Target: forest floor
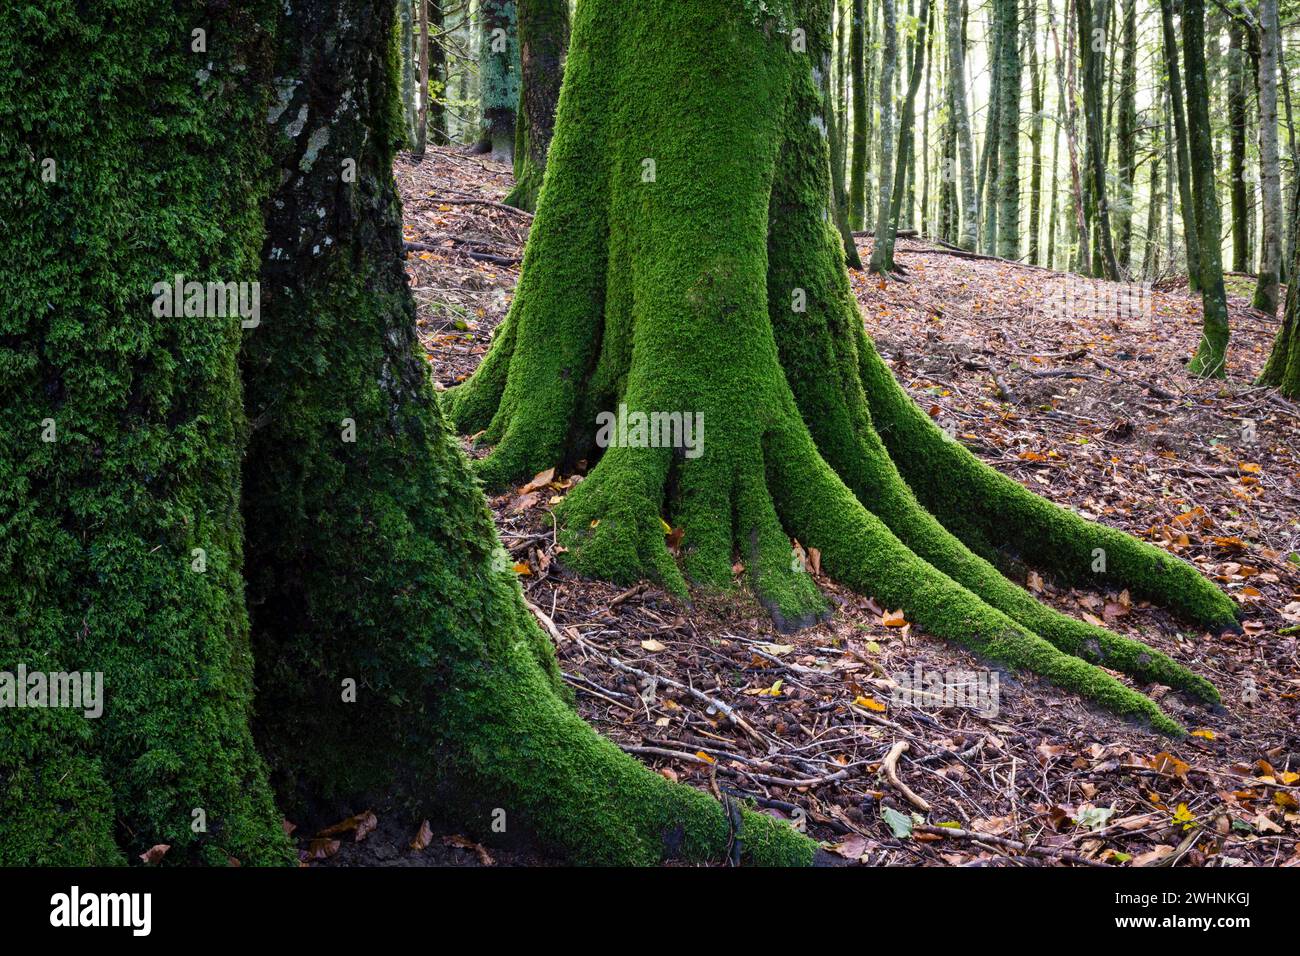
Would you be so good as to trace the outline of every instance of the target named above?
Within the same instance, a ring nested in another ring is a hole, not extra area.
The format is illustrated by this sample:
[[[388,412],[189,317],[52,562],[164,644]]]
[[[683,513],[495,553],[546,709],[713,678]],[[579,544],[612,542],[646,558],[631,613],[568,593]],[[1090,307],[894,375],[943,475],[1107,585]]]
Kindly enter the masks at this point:
[[[581,476],[557,475],[491,499],[503,541],[514,557],[528,598],[552,624],[562,668],[586,720],[663,775],[701,788],[750,796],[776,816],[805,818],[809,832],[847,863],[944,865],[1300,865],[1300,659],[1300,409],[1251,384],[1267,354],[1276,325],[1235,294],[1230,303],[1233,334],[1227,382],[1195,381],[1183,372],[1199,333],[1200,301],[1176,281],[1145,289],[1101,283],[1001,260],[967,257],[928,242],[900,240],[897,257],[906,274],[885,280],[855,272],[852,278],[867,330],[912,396],[982,459],[1037,492],[1191,560],[1244,606],[1244,634],[1213,636],[1127,595],[1061,589],[1033,574],[1023,583],[1050,605],[1152,644],[1217,684],[1226,705],[1212,712],[1161,686],[1140,687],[1194,734],[1173,742],[1096,709],[1031,675],[998,671],[994,708],[902,703],[898,688],[920,675],[960,683],[988,664],[889,615],[876,603],[818,577],[836,607],[830,622],[783,636],[751,597],[699,597],[689,606],[649,584],[627,589],[567,574],[557,554],[550,504]],[[509,167],[441,148],[416,165],[404,154],[395,166],[405,211],[408,260],[422,338],[436,382],[447,387],[472,373],[509,306],[531,217],[496,205],[512,185]],[[435,838],[430,863],[475,863],[499,854],[452,835]],[[412,855],[395,834],[382,853],[397,862]],[[543,862],[532,855],[508,853],[502,862]],[[901,743],[908,749],[886,769],[887,755]],[[611,656],[633,666],[642,677],[614,667]]]

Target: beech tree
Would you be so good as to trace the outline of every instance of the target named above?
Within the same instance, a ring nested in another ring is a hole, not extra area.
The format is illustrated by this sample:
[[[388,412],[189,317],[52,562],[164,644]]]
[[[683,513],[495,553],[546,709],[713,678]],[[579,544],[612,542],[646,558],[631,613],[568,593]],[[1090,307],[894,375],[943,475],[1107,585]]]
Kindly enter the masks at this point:
[[[520,98],[514,159],[516,185],[504,201],[508,204],[529,211],[534,211],[543,179],[560,91],[564,58],[569,38],[569,0],[518,0],[520,60],[521,64]]]
[[[962,249],[973,251],[976,245],[979,208],[975,179],[973,139],[965,78],[965,45],[962,24],[962,0],[945,0],[945,28],[948,56],[948,107],[952,112],[960,164],[961,201],[960,230],[958,244]]]
[[[483,124],[477,151],[490,154],[498,161],[513,163],[520,84],[520,51],[516,0],[479,0],[479,98]]]
[[[1195,376],[1221,378],[1226,376],[1226,352],[1229,335],[1226,295],[1223,276],[1220,231],[1221,220],[1215,186],[1215,163],[1209,113],[1209,96],[1205,55],[1205,17],[1204,0],[1185,0],[1182,19],[1189,154],[1191,158],[1192,188],[1199,242],[1199,265],[1198,286],[1201,292],[1203,309],[1202,336],[1187,369]]]
[[[587,0],[578,17],[548,172],[515,300],[477,372],[443,397],[452,422],[491,450],[475,467],[492,488],[584,460],[595,465],[557,508],[566,561],[580,572],[621,582],[652,578],[678,594],[696,587],[730,590],[737,559],[749,585],[783,628],[813,622],[826,612],[826,602],[791,553],[791,538],[820,550],[823,571],[906,615],[920,627],[1174,733],[1179,729],[1153,702],[1110,677],[1097,663],[1217,700],[1210,684],[1153,649],[1046,608],[997,570],[1008,554],[1070,580],[1129,587],[1212,627],[1235,627],[1234,604],[1190,565],[1137,540],[1049,503],[982,463],[910,401],[864,332],[827,208],[829,154],[819,125],[825,73],[791,39],[796,28],[820,37],[830,16],[827,0],[797,0],[773,13],[741,0],[639,5],[614,15],[609,0]],[[599,445],[596,415],[621,406],[639,414],[702,414],[708,434],[701,456],[639,441]],[[602,68],[613,50],[636,59],[638,72],[617,74]],[[594,105],[622,102],[636,114],[635,124]],[[664,524],[682,532],[677,556],[666,544]],[[884,0],[887,44],[893,8]]]
[[[815,845],[783,823],[665,779],[595,734],[572,710],[547,639],[527,610],[479,489],[439,410],[417,341],[390,162],[405,133],[391,33],[393,0],[235,2],[218,9],[132,4],[153,28],[109,33],[124,13],[111,1],[42,23],[0,23],[0,52],[22,69],[5,75],[0,138],[53,158],[67,175],[43,181],[38,163],[14,164],[21,195],[13,219],[3,267],[16,307],[3,315],[7,381],[1,471],[7,518],[0,601],[0,664],[104,672],[108,704],[98,722],[64,709],[17,710],[0,737],[0,852],[5,863],[114,863],[165,842],[168,862],[295,864],[280,814],[380,792],[487,833],[495,811],[555,852],[586,863],[650,864],[671,857],[806,865]],[[637,55],[663,56],[686,36],[709,36],[699,13],[671,25],[642,12],[631,34],[621,4],[588,2],[580,13],[573,112],[598,125],[584,80],[610,81],[603,39],[638,35]],[[262,283],[259,324],[242,332],[238,318],[153,314],[150,289],[175,275]],[[740,53],[765,53],[759,30],[729,5]],[[185,42],[199,16],[207,45],[198,59]],[[173,116],[168,149],[157,149],[158,116]],[[257,668],[256,735],[249,730]],[[48,229],[75,216],[77,229]]]

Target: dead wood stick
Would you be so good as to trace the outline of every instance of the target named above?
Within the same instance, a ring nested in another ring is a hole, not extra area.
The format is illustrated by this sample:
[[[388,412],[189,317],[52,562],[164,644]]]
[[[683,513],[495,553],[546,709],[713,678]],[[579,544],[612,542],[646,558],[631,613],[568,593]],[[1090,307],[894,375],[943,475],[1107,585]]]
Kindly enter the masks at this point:
[[[927,813],[931,808],[929,803],[914,792],[899,779],[897,768],[898,761],[902,754],[908,750],[909,746],[908,741],[898,741],[890,749],[882,761],[882,767],[889,783],[896,789],[915,807]]]
[[[627,664],[610,655],[607,660],[614,667],[647,680],[657,681],[676,688],[711,706],[724,715],[727,719],[741,728],[755,740],[766,743],[765,738],[742,718],[734,709],[725,703],[690,686],[666,677],[650,673]]]
[[[1053,857],[1079,865],[1095,867],[1103,867],[1107,865],[1072,853],[1050,847],[1033,845],[1001,837],[973,832],[959,828],[942,827],[922,824],[914,827],[915,831],[951,838],[989,844],[1006,849],[1011,849],[1024,854],[1042,857]]]

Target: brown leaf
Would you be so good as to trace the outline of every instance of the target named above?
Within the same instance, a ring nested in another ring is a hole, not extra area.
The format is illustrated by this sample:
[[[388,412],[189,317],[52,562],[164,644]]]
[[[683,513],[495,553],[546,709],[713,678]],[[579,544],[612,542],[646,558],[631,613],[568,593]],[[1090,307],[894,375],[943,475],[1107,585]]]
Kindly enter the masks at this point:
[[[415,851],[421,851],[428,847],[432,840],[433,836],[429,821],[427,819],[422,822],[418,832],[410,844],[410,848]]]
[[[519,495],[525,495],[530,492],[536,491],[547,485],[554,480],[555,468],[549,468],[537,474],[537,475],[519,489]]]
[[[170,845],[164,844],[157,844],[139,855],[139,859],[147,865],[157,864],[170,849]]]

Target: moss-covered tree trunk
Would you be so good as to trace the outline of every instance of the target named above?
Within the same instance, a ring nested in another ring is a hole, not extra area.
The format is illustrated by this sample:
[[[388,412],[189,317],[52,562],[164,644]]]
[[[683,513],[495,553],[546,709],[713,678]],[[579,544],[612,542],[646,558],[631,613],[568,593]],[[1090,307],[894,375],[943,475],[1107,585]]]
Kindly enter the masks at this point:
[[[1229,337],[1229,330],[1222,262],[1220,231],[1220,210],[1216,192],[1215,167],[1205,52],[1205,10],[1203,0],[1185,0],[1182,20],[1189,146],[1192,172],[1192,188],[1199,234],[1199,287],[1202,295],[1203,313],[1202,336],[1187,369],[1195,376],[1222,378],[1226,376],[1226,353]]]
[[[516,149],[514,160],[516,185],[506,199],[506,203],[531,212],[535,210],[544,175],[560,92],[564,58],[569,38],[569,0],[518,0],[521,78]]]
[[[479,68],[479,98],[483,124],[482,133],[477,149],[501,162],[512,163],[516,144],[516,129],[520,82],[520,55],[516,0],[479,0],[478,12]]]
[[[595,734],[569,706],[549,641],[529,614],[481,493],[437,406],[415,328],[413,306],[401,260],[400,210],[391,173],[392,154],[400,139],[393,60],[384,34],[372,28],[392,15],[392,0],[299,0],[285,26],[275,73],[289,105],[274,127],[279,188],[267,206],[263,325],[249,341],[243,364],[253,431],[245,472],[248,582],[259,688],[257,734],[287,807],[394,793],[403,804],[453,817],[474,833],[528,833],[579,863],[652,863],[667,857],[724,860],[734,835],[744,859],[762,863],[807,863],[814,844],[770,817],[744,812],[736,833],[721,805],[704,793],[667,781]],[[587,41],[570,58],[578,76],[610,76],[617,69],[599,35],[619,33],[623,12],[589,2],[581,15]],[[605,115],[579,85],[565,95],[588,124]],[[614,142],[575,129],[586,150]],[[570,262],[573,269],[599,268],[595,258]]]
[[[224,284],[257,282],[264,164],[255,134],[266,117],[268,36],[278,5],[243,1],[223,5],[106,0],[92,5],[22,5],[0,19],[0,172],[5,184],[0,226],[0,410],[0,673],[83,673],[89,688],[100,674],[102,714],[86,718],[84,708],[0,709],[0,864],[100,865],[127,862],[156,844],[169,844],[166,863],[289,863],[292,859],[248,725],[253,677],[243,596],[239,469],[245,431],[237,369],[242,317],[228,305]],[[243,287],[252,322],[253,286]],[[388,40],[392,15],[378,30]]]
[[[1047,609],[996,569],[1028,563],[1076,583],[1130,587],[1210,626],[1234,627],[1234,605],[1188,563],[1049,503],[981,463],[910,400],[864,333],[827,209],[829,155],[820,124],[824,70],[792,41],[798,29],[819,34],[830,13],[828,0],[800,0],[762,12],[747,0],[713,0],[687,5],[655,0],[615,13],[613,0],[586,0],[578,19],[548,174],[513,305],[476,375],[444,396],[455,425],[492,447],[478,471],[494,487],[585,458],[596,465],[558,507],[568,560],[579,570],[626,583],[649,576],[672,588],[731,589],[735,562],[780,626],[796,626],[824,615],[827,606],[791,551],[791,538],[820,550],[824,571],[907,615],[921,627],[1010,666],[1028,668],[1117,712],[1143,717],[1167,733],[1180,730],[1150,700],[1093,665],[1098,664],[1217,700],[1209,683],[1150,648]],[[684,531],[676,556],[665,543],[664,523]]]

